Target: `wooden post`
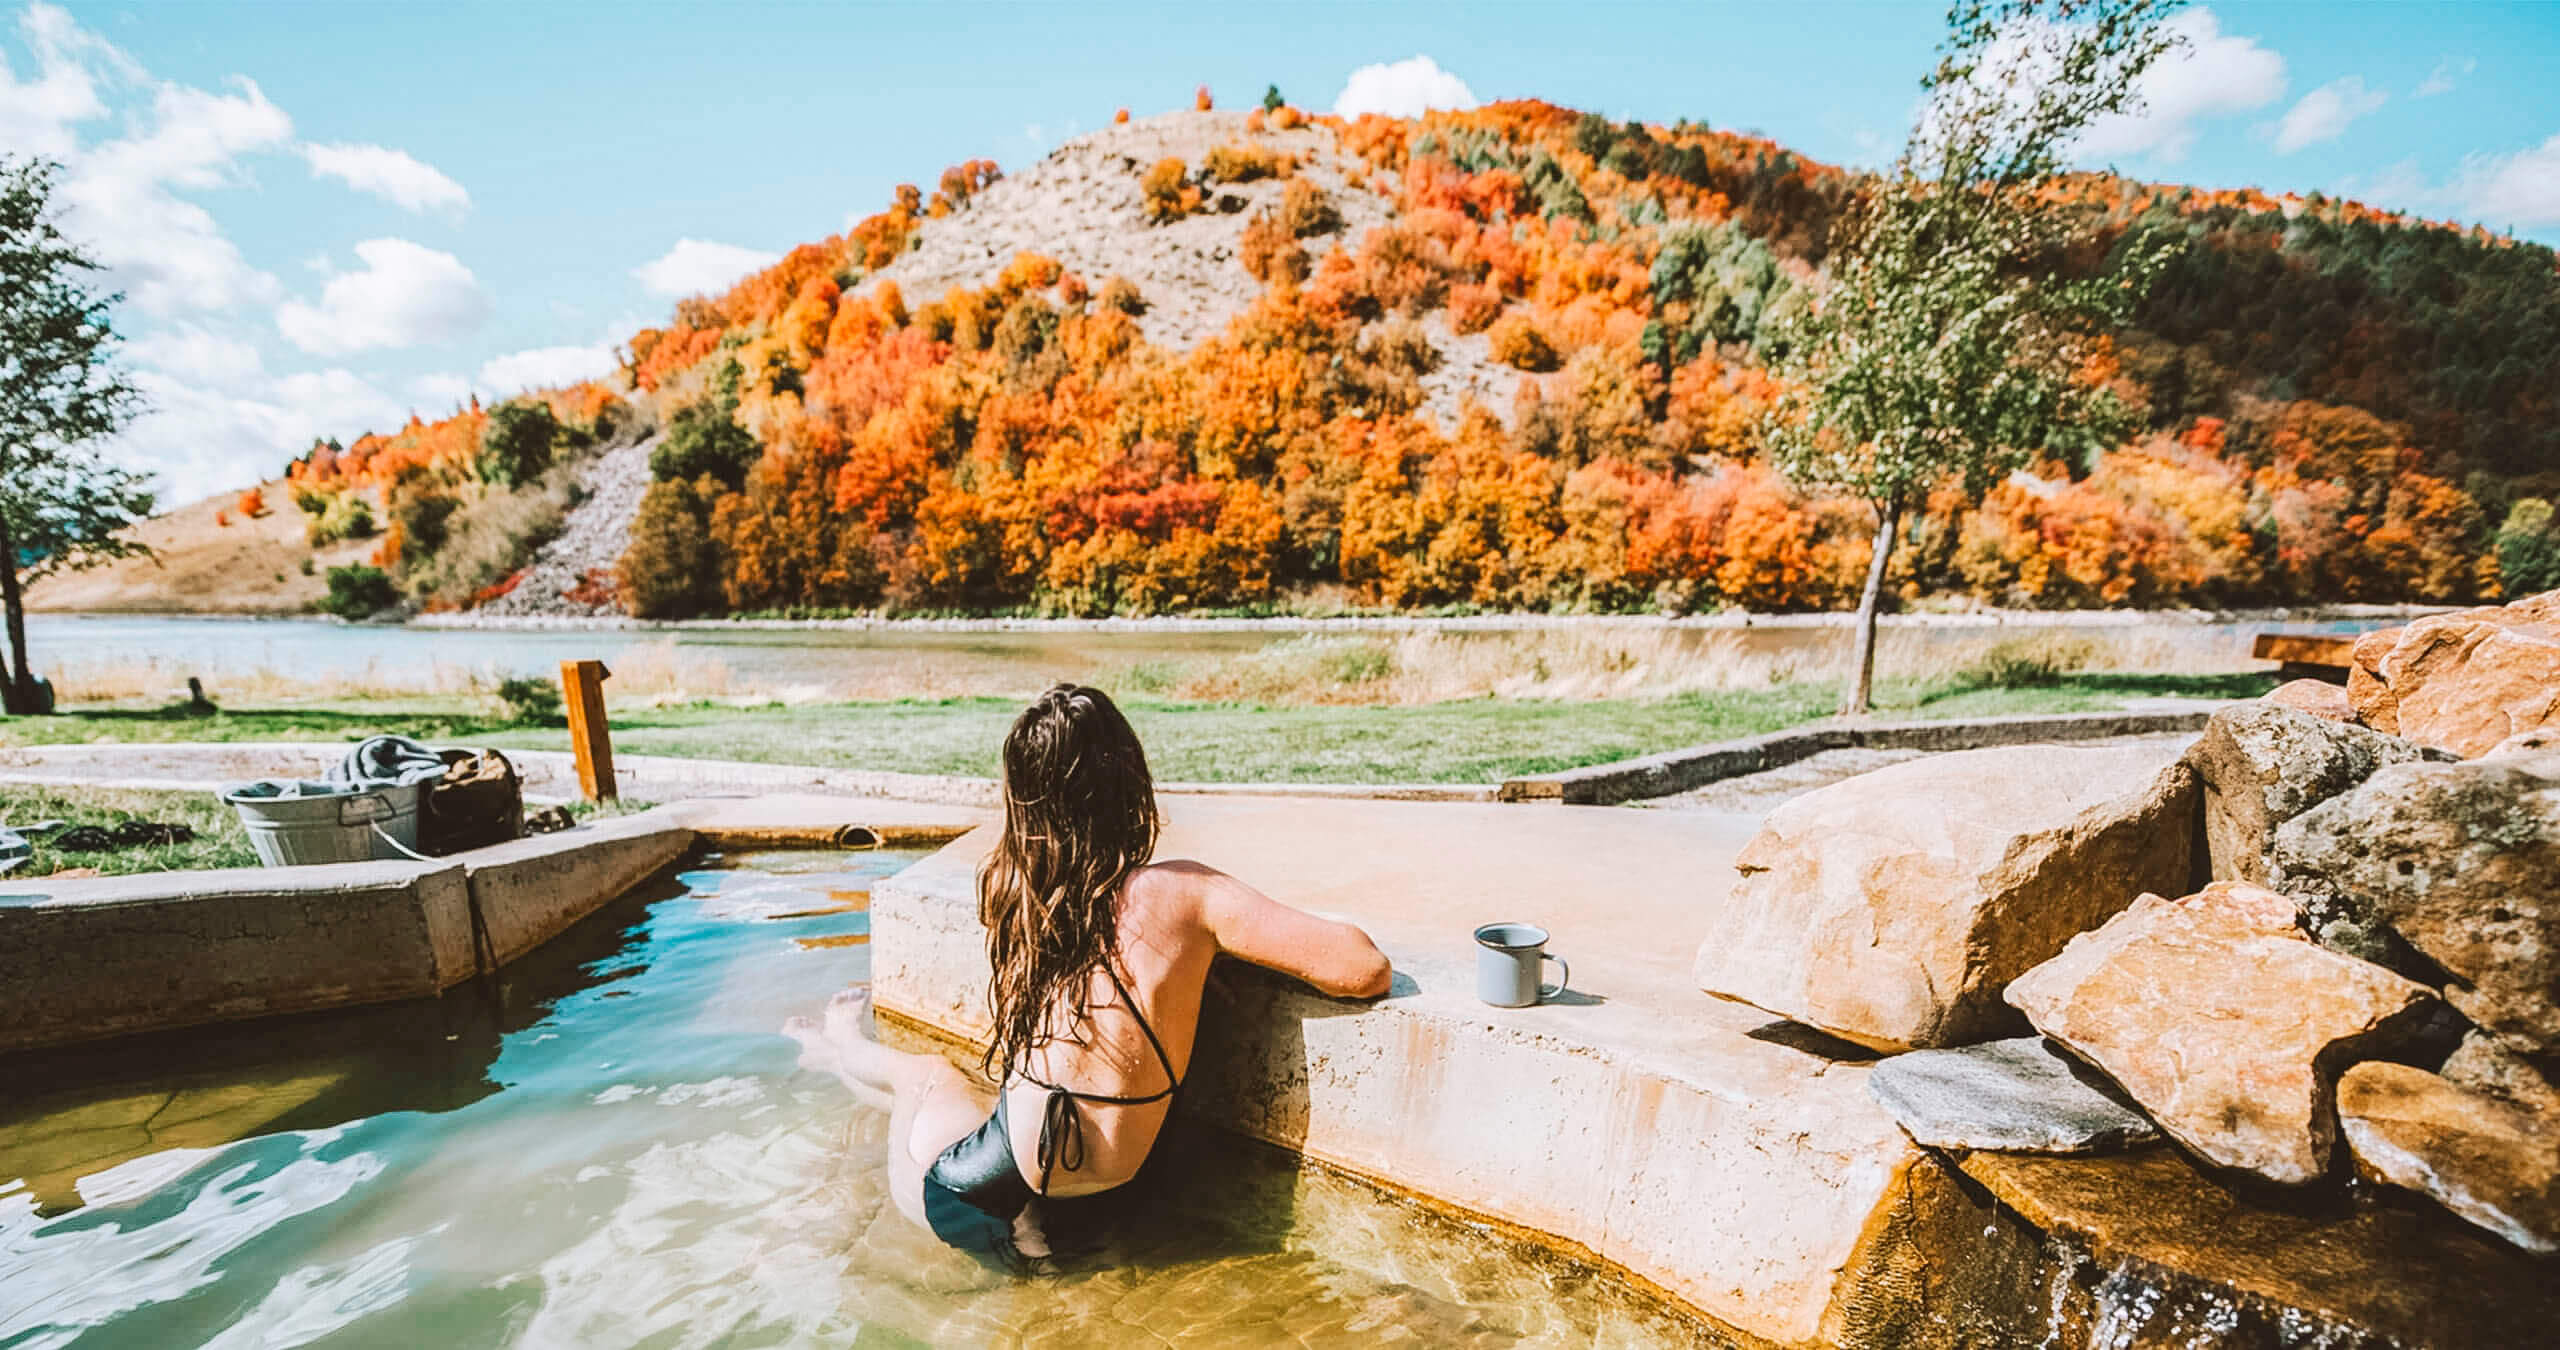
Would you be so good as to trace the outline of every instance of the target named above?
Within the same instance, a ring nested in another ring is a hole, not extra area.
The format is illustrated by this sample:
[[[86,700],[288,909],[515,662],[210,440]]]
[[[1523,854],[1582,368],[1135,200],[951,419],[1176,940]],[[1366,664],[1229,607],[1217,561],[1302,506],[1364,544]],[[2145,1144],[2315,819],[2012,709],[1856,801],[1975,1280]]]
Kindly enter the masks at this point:
[[[582,794],[589,802],[603,802],[618,798],[602,684],[611,674],[600,660],[575,660],[561,662],[561,678],[572,746]]]

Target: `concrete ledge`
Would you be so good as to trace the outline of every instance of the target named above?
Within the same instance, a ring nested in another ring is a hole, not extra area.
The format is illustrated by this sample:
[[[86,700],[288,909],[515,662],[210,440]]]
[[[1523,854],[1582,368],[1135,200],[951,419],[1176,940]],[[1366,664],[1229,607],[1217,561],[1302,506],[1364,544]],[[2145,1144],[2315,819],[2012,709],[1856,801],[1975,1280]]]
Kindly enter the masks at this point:
[[[55,882],[0,882],[0,1052],[242,1018],[430,996],[470,974],[467,880],[462,865],[399,862],[148,875]]]
[[[1830,722],[1753,737],[1705,744],[1607,764],[1507,780],[1498,788],[1500,801],[1602,805],[1672,795],[1715,782],[1779,767],[1824,751],[1851,748],[1897,748],[1943,751],[2030,743],[2200,731],[2219,703],[2194,709],[2025,715],[2001,718],[1932,720],[1878,723]]]
[[[724,847],[826,847],[861,837],[861,846],[915,847],[950,841],[987,817],[969,808],[829,795],[805,795],[688,801],[428,862],[380,862],[141,875],[56,882],[0,880],[0,1053],[224,1021],[428,997],[523,956],[706,843]]]
[[[669,809],[706,847],[727,850],[803,848],[938,848],[992,818],[990,811],[965,806],[858,798],[819,793],[799,793],[737,798],[710,798],[679,803]]]
[[[654,811],[532,837],[456,855],[466,872],[474,915],[487,939],[483,954],[492,967],[511,962],[687,854],[695,846],[695,834],[671,813]]]
[[[1292,903],[1357,919],[1381,942],[1399,970],[1395,992],[1374,1006],[1330,1000],[1257,968],[1220,963],[1182,1100],[1185,1112],[1448,1207],[1539,1234],[1652,1284],[1755,1343],[1794,1345],[1892,1341],[1889,1326],[1957,1327],[1957,1311],[1934,1304],[1940,1286],[1890,1275],[1961,1257],[1961,1242],[1915,1253],[1921,1237],[1981,1228],[1927,1221],[1954,1193],[1913,1180],[1928,1162],[1864,1091],[1865,1064],[1818,1054],[1752,1010],[1706,998],[1687,986],[1687,952],[1714,917],[1714,890],[1753,822],[1709,812],[1519,811],[1496,804],[1171,800],[1162,857],[1202,857]],[[981,831],[872,890],[874,994],[885,1013],[967,1044],[984,1036],[985,941],[974,916],[974,869],[989,841]],[[1501,917],[1543,922],[1572,966],[1574,993],[1558,1003],[1522,1010],[1491,1009],[1473,998],[1473,925]],[[1925,1333],[1903,1343],[1958,1343]]]

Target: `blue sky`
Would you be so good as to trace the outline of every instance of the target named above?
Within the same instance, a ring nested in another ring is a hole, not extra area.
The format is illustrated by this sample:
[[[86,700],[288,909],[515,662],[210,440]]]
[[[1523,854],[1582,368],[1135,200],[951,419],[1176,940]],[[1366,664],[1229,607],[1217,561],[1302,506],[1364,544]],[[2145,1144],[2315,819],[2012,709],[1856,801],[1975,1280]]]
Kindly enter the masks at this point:
[[[1878,164],[1899,144],[1942,22],[1933,3],[1419,4],[614,5],[517,0],[507,4],[78,3],[0,8],[0,149],[43,152],[67,163],[65,222],[114,267],[135,363],[157,409],[122,444],[181,500],[268,474],[318,432],[346,438],[457,402],[602,367],[610,343],[666,314],[674,298],[885,205],[893,186],[978,156],[1015,169],[1126,105],[1141,115],[1187,105],[1197,83],[1239,106],[1273,82],[1302,107],[1333,108],[1357,69],[1375,100],[1532,97],[1656,122],[1686,117],[1761,132],[1825,161]],[[2145,118],[2094,132],[2087,160],[2156,180],[2332,192],[2560,243],[2560,3],[2223,3],[2183,15],[2189,52],[2157,76]]]

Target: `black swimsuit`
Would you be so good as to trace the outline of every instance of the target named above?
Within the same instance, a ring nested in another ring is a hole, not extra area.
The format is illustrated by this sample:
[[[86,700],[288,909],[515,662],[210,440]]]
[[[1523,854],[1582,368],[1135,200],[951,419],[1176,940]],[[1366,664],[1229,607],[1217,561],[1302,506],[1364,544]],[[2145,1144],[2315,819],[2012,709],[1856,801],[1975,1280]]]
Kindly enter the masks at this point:
[[[1085,1147],[1079,1103],[1115,1106],[1143,1105],[1172,1097],[1181,1085],[1171,1059],[1134,998],[1106,960],[1104,970],[1162,1065],[1170,1086],[1148,1095],[1125,1096],[1080,1092],[1046,1083],[1016,1069],[1016,1075],[1047,1092],[1037,1152],[1042,1174],[1036,1191],[1024,1177],[1016,1163],[1002,1090],[987,1122],[942,1152],[923,1176],[923,1205],[930,1228],[947,1244],[1003,1269],[1021,1271],[1029,1266],[1014,1240],[1014,1221],[1033,1201],[1044,1197],[1053,1173],[1061,1165],[1071,1172],[1083,1166]]]

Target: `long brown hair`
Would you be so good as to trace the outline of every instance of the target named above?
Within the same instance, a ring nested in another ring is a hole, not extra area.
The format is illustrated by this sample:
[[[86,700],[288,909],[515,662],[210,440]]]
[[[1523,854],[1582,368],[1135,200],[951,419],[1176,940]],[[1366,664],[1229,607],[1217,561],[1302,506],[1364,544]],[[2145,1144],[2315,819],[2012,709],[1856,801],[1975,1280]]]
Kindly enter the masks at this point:
[[[978,874],[980,917],[988,933],[993,1034],[983,1067],[999,1078],[1054,1034],[1075,1038],[1090,1022],[1090,977],[1096,968],[1118,959],[1118,909],[1123,882],[1152,856],[1160,826],[1150,773],[1137,735],[1107,695],[1092,688],[1059,683],[1040,695],[1012,726],[1003,745],[1004,824],[1001,837]],[[1052,1028],[1052,1010],[1063,1010],[1064,1026]]]

